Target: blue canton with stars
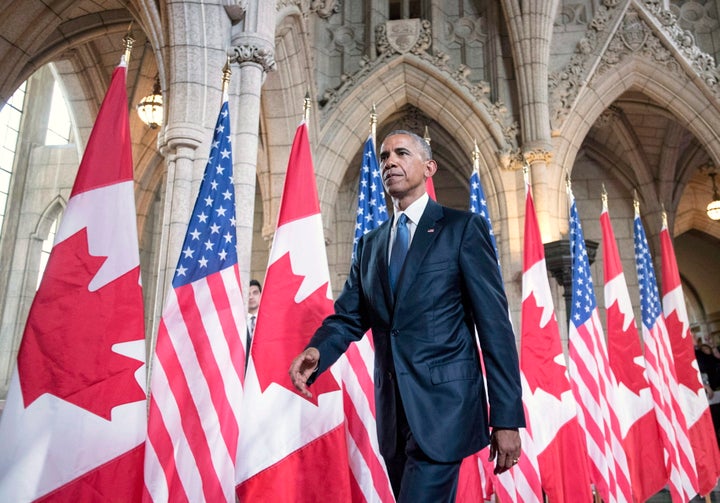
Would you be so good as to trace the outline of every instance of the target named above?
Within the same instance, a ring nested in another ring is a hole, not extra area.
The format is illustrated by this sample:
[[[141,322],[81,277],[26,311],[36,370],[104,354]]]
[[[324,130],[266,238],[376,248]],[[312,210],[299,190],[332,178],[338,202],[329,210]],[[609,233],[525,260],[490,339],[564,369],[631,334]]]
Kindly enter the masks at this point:
[[[634,221],[634,241],[635,257],[641,305],[641,310],[643,322],[646,328],[651,329],[655,324],[662,311],[655,273],[653,263],[644,229],[639,215],[636,214]]]
[[[364,144],[362,169],[360,173],[357,214],[352,258],[354,259],[359,239],[365,234],[376,228],[388,219],[387,211],[381,176],[373,140],[370,135]]]
[[[597,305],[585,241],[574,197],[571,196],[570,222],[570,248],[572,260],[572,291],[571,320],[575,326],[581,326],[590,318]]]
[[[228,100],[226,99],[222,105],[215,129],[208,161],[193,212],[190,220],[180,256],[173,280],[173,287],[177,288],[205,277],[237,263],[236,239],[235,198],[232,176],[232,157]]]
[[[495,237],[483,188],[481,184],[478,172],[473,170],[470,180],[470,211],[479,215],[485,219],[488,227],[492,244],[499,263],[499,254]]]

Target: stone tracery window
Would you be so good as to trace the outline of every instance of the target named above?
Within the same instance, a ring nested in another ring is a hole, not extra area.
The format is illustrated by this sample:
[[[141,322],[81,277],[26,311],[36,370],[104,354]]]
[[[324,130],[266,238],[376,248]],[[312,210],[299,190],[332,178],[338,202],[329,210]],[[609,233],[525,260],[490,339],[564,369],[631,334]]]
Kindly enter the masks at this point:
[[[23,83],[15,92],[0,110],[0,231],[2,230],[2,226],[4,219],[9,191],[19,133],[20,121],[22,115],[25,96],[26,83]]]

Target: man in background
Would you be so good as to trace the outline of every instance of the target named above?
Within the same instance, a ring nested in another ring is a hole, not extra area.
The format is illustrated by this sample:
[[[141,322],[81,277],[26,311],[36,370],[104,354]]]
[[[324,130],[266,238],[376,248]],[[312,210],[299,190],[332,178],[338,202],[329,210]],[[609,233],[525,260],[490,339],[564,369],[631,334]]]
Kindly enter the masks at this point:
[[[247,320],[248,335],[247,346],[249,351],[251,341],[254,334],[262,291],[262,287],[259,281],[255,279],[252,279],[249,284],[248,300],[247,307],[248,307]]]

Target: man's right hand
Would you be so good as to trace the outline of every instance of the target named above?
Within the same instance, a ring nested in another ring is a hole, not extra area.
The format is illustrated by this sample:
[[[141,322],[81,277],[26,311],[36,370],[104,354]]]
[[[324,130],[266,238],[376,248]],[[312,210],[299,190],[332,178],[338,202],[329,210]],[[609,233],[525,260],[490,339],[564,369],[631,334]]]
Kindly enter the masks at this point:
[[[297,389],[301,393],[308,398],[312,398],[312,394],[307,387],[307,381],[317,368],[319,363],[320,354],[317,348],[309,347],[294,359],[290,367],[289,372],[290,377],[293,384]]]

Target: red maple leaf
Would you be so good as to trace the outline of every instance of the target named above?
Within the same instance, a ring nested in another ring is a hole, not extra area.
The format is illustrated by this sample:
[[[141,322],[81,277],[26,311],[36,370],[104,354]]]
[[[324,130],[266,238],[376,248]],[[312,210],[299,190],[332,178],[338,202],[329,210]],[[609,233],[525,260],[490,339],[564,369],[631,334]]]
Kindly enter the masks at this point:
[[[623,331],[625,314],[620,311],[619,302],[615,301],[607,310],[607,316],[608,358],[619,385],[621,382],[632,392],[639,395],[642,389],[648,388],[648,384],[643,374],[643,367],[635,363],[635,358],[643,356],[638,332],[634,323],[629,324],[628,329]]]
[[[522,316],[521,365],[532,394],[539,388],[561,400],[561,394],[571,389],[566,373],[566,367],[557,363],[554,358],[562,354],[558,325],[554,317],[548,321],[544,327],[540,326],[543,310],[538,304],[533,293],[522,302]]]
[[[702,388],[697,369],[693,365],[696,361],[693,340],[691,336],[683,333],[685,326],[679,318],[677,310],[673,310],[670,316],[666,317],[665,322],[670,340],[678,383],[683,385],[696,392]]]
[[[139,266],[94,292],[88,290],[89,283],[106,258],[91,256],[88,252],[87,230],[83,229],[54,247],[41,284],[31,308],[18,357],[18,369],[25,407],[45,393],[51,394],[110,421],[112,407],[145,399],[145,393],[133,375],[143,362],[114,352],[111,348],[115,344],[143,339],[142,294],[139,284]]]
[[[300,303],[296,303],[294,299],[304,278],[293,273],[290,261],[289,254],[285,254],[268,268],[265,282],[266,286],[258,316],[257,327],[251,351],[261,389],[263,393],[271,383],[275,383],[304,398],[296,389],[290,379],[288,371],[293,358],[303,351],[311,337],[327,315],[333,312],[332,302],[327,296],[328,283],[325,283]],[[311,387],[314,396],[309,400],[317,406],[319,394],[340,390],[339,386],[331,372],[327,371],[318,377]]]

